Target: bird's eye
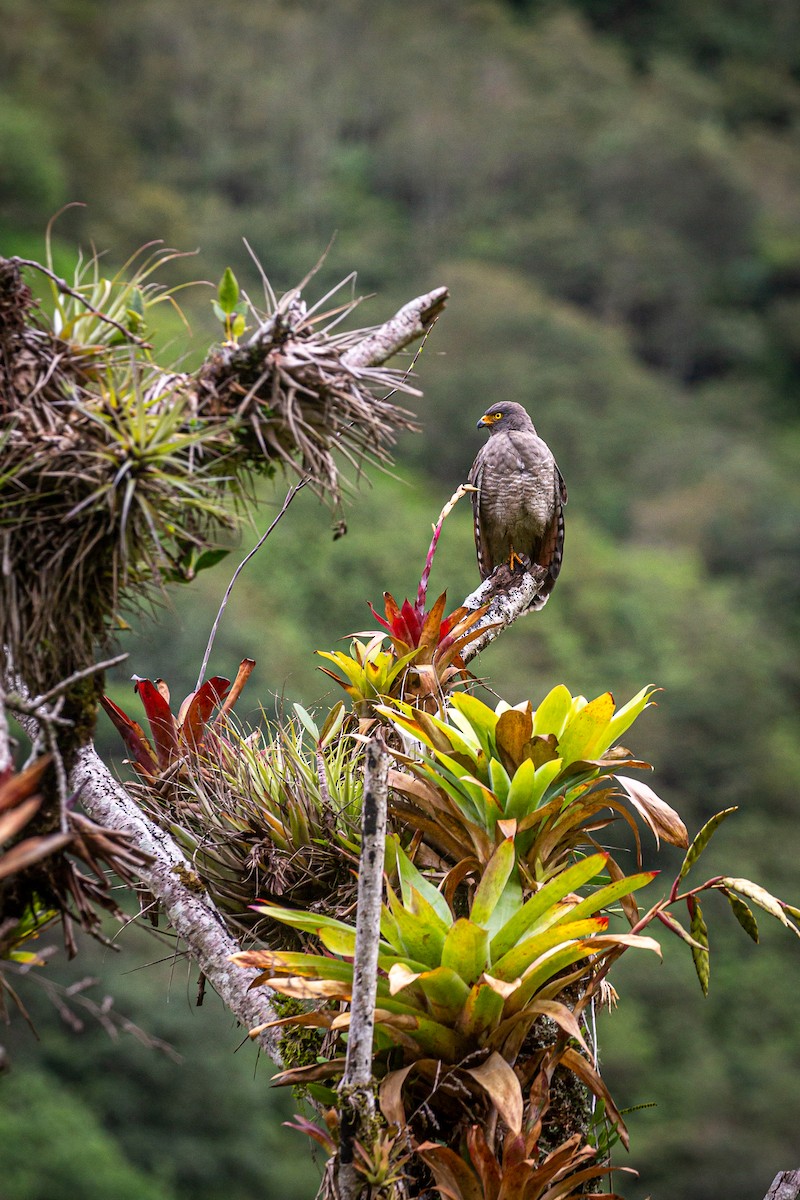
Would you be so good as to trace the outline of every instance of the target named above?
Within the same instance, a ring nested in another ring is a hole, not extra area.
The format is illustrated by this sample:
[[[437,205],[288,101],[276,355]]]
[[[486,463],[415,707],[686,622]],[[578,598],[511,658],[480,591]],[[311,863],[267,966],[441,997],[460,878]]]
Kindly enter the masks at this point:
[[[497,411],[490,414],[490,418],[493,422],[501,419],[503,415],[502,412]]]

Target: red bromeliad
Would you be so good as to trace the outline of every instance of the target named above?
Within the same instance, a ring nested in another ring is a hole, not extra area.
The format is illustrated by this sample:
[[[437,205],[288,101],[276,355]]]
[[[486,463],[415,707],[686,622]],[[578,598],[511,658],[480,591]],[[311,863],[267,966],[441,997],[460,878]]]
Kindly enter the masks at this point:
[[[369,607],[379,623],[389,634],[397,654],[401,656],[414,649],[428,650],[441,655],[447,652],[457,641],[461,647],[471,640],[466,634],[481,614],[460,607],[447,617],[443,615],[446,602],[446,592],[440,595],[430,610],[426,611],[428,583],[444,520],[462,493],[460,488],[442,511],[433,532],[414,605],[406,598],[400,607],[389,591],[384,593],[385,617],[381,617],[371,603]]]
[[[140,726],[106,696],[101,697],[101,704],[120,734],[130,754],[133,768],[148,780],[157,779],[176,763],[190,756],[197,758],[203,751],[219,745],[218,729],[231,711],[255,665],[255,660],[245,659],[241,663],[233,684],[226,678],[216,676],[208,680],[196,691],[185,698],[176,717],[170,707],[170,691],[164,680],[153,681],[135,676],[135,690],[142,702],[151,729],[152,745]],[[210,717],[218,710],[212,723]]]

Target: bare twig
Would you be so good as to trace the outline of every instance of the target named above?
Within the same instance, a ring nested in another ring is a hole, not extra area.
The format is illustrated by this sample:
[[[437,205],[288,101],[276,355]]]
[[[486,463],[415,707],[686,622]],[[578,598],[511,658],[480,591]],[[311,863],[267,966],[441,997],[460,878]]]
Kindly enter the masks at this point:
[[[2,778],[3,774],[11,769],[12,765],[12,760],[9,731],[5,703],[5,694],[1,681],[0,684],[0,778]]]
[[[88,989],[97,985],[99,979],[87,977],[70,985],[64,985],[29,967],[10,962],[3,965],[4,972],[24,977],[41,988],[64,1022],[73,1032],[82,1032],[85,1026],[84,1022],[73,1008],[80,1008],[99,1024],[112,1039],[116,1039],[121,1032],[129,1034],[145,1047],[162,1053],[176,1063],[183,1062],[182,1057],[171,1044],[147,1032],[113,1007],[113,997],[106,995],[100,1002],[85,994]]]
[[[55,726],[64,698],[60,697],[56,702],[52,715],[46,711],[40,709],[36,719],[44,731],[44,736],[56,777],[59,805],[59,827],[62,834],[69,834],[69,814],[68,810],[69,796],[68,781],[63,759]]]
[[[306,475],[289,489],[280,510],[256,544],[238,565],[227,587],[211,630],[201,666],[195,690],[199,690],[203,682],[218,628],[238,577],[249,561],[255,556],[286,512],[298,492],[310,482],[310,475]]]
[[[366,748],[363,797],[362,842],[359,872],[352,1002],[345,1070],[339,1091],[342,1099],[340,1133],[338,1187],[341,1200],[355,1200],[363,1185],[353,1167],[353,1142],[364,1137],[375,1110],[374,1082],[372,1076],[374,1013],[377,991],[377,971],[387,813],[388,777],[388,755],[380,736],[371,739]]]
[[[38,696],[29,702],[30,715],[35,715],[35,710],[56,696],[60,695],[75,683],[83,679],[111,668],[126,660],[130,656],[125,652],[111,658],[76,671],[68,677],[61,681],[48,691]]]

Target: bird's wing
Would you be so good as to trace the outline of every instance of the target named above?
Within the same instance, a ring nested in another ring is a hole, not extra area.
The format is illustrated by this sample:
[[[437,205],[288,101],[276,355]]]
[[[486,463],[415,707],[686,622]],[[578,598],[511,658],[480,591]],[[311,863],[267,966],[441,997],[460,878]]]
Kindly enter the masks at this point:
[[[543,537],[539,560],[540,564],[548,568],[548,575],[530,606],[534,611],[542,608],[547,601],[558,577],[562,565],[565,529],[563,506],[567,501],[567,491],[563,479],[556,465],[555,470],[555,492],[553,517]]]
[[[550,559],[550,575],[554,584],[562,566],[565,527],[563,511],[563,507],[567,502],[568,498],[566,486],[557,464],[554,464],[555,470],[555,491],[556,495],[554,517],[552,525],[552,551]]]
[[[561,504],[565,506],[568,500],[568,495],[565,483],[557,464],[554,464],[556,473],[556,492]]]
[[[495,565],[491,557],[487,536],[482,524],[481,515],[481,492],[482,480],[486,457],[487,442],[478,453],[469,472],[468,482],[477,489],[472,495],[473,521],[474,534],[479,571],[482,579],[486,579],[492,572]]]

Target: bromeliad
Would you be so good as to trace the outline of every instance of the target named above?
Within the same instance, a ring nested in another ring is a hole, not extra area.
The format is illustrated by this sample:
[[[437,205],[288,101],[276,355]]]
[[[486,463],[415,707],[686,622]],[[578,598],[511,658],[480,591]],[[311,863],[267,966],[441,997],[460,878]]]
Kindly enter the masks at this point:
[[[392,773],[393,811],[406,824],[421,831],[432,847],[449,862],[474,856],[487,863],[502,835],[499,824],[512,818],[517,824],[517,848],[523,872],[531,881],[543,881],[580,845],[592,844],[590,833],[606,820],[602,813],[620,816],[630,825],[638,842],[638,831],[627,805],[634,809],[656,837],[684,847],[688,844],[685,826],[676,813],[645,784],[618,772],[623,768],[648,768],[617,742],[651,701],[655,688],[645,687],[618,711],[610,692],[588,701],[559,684],[535,708],[528,702],[515,708],[501,702],[494,710],[472,695],[453,693],[442,717],[398,700],[376,711],[399,730],[409,753],[396,755],[404,770]]]
[[[152,681],[134,676],[136,692],[143,704],[151,730],[152,745],[141,726],[106,696],[101,697],[102,706],[122,737],[131,756],[131,763],[138,774],[151,782],[189,757],[198,761],[203,751],[219,744],[214,730],[231,711],[255,665],[253,659],[243,659],[233,684],[228,679],[216,676],[208,680],[183,701],[176,716],[170,708],[170,689],[163,680]]]

